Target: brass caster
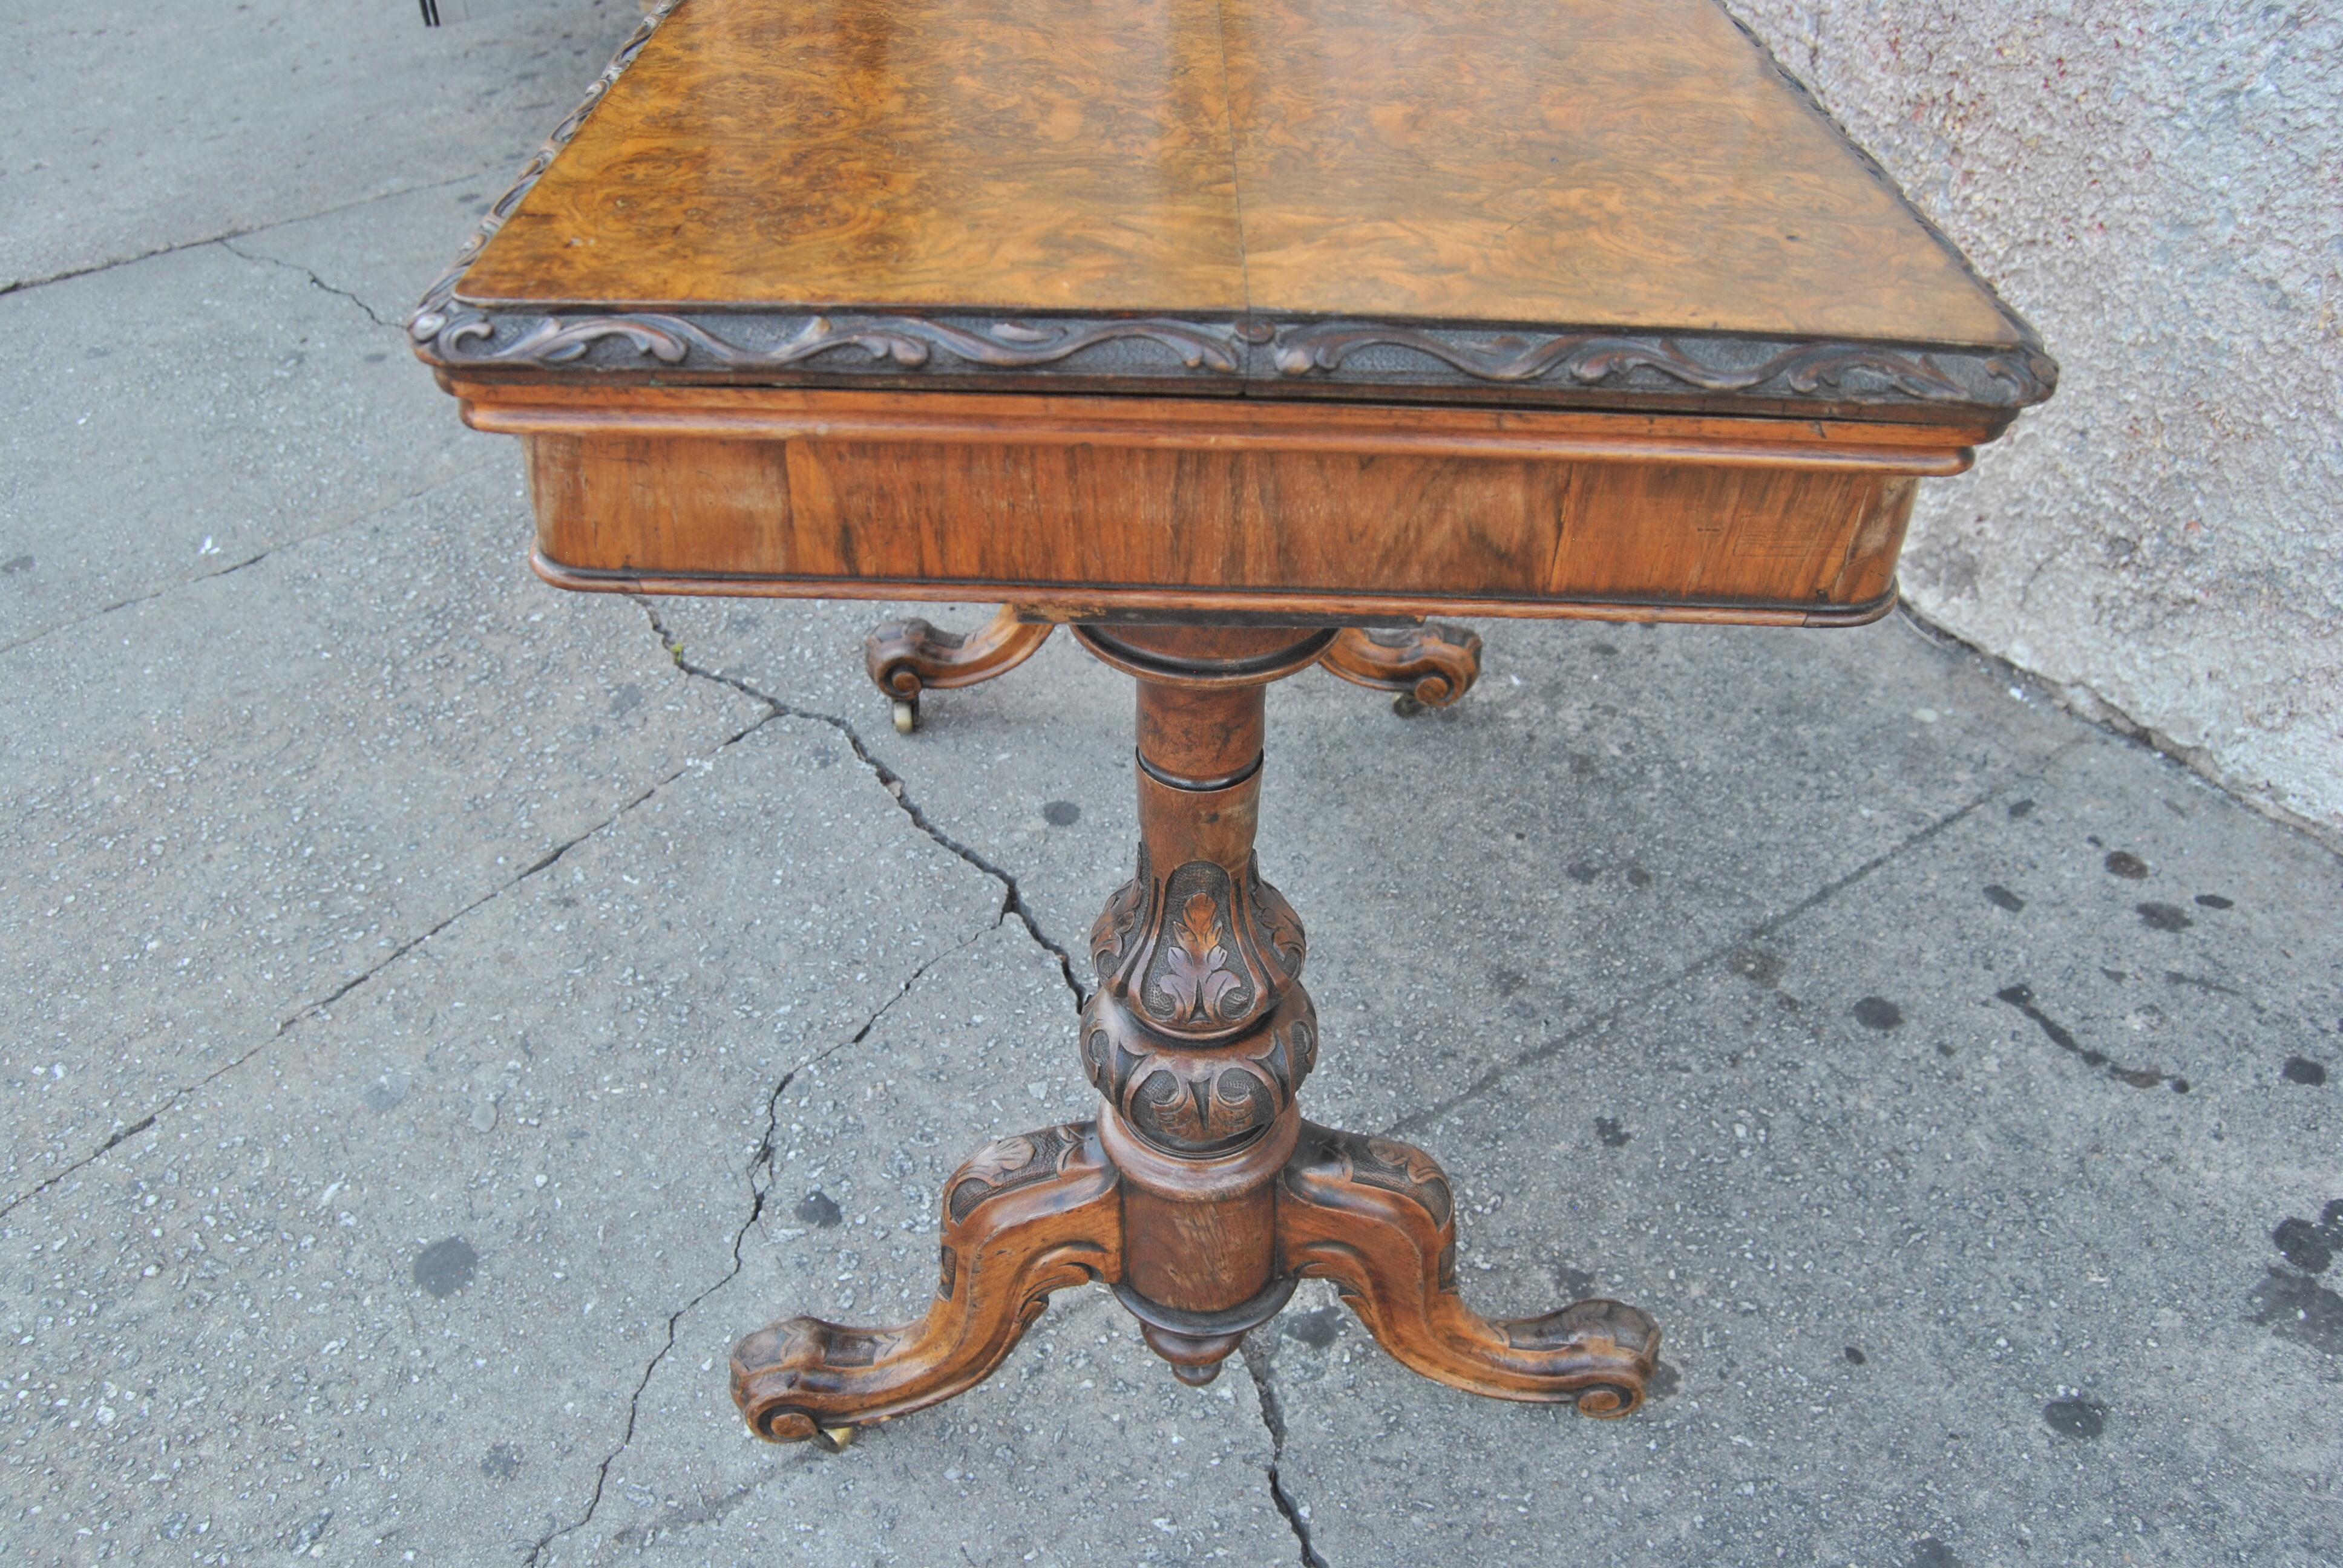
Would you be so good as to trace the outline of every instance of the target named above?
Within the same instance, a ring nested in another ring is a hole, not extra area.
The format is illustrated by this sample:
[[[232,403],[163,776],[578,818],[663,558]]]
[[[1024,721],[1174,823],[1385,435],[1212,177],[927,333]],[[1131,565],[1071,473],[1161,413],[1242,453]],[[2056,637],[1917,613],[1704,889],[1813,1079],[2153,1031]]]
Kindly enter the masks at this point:
[[[898,733],[906,736],[912,734],[917,729],[919,708],[916,699],[896,699],[891,702],[893,725]]]
[[[1425,705],[1410,691],[1401,691],[1393,696],[1392,706],[1394,713],[1402,719],[1413,718],[1425,711]]]
[[[860,1428],[851,1425],[830,1427],[816,1426],[813,1435],[814,1442],[826,1452],[839,1454],[850,1446]]]

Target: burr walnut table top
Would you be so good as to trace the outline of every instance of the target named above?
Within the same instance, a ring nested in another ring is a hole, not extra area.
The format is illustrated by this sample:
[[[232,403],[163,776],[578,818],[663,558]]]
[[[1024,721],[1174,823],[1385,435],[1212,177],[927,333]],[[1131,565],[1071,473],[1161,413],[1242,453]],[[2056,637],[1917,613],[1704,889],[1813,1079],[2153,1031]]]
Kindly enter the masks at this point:
[[[1001,601],[1056,619],[1161,614],[1364,621],[1454,612],[1845,624],[1883,614],[1919,478],[1958,472],[2056,377],[2028,329],[1713,0],[685,0],[649,16],[410,318],[410,337],[475,426],[527,442],[542,574],[571,588]]]
[[[2055,373],[2026,327],[1713,0],[689,0],[640,35],[498,214],[495,233],[434,291],[417,332],[427,357],[452,368],[629,370],[772,384],[904,382],[1289,397],[1412,398],[2001,421],[2047,393]]]

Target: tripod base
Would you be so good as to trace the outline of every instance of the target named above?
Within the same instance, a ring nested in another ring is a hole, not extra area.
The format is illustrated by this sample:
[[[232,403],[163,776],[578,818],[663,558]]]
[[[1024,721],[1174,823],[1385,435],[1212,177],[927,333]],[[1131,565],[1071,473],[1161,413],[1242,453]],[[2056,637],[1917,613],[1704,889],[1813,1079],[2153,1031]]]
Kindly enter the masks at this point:
[[[1264,760],[1264,686],[1314,665],[1425,701],[1453,701],[1477,671],[1478,638],[1440,628],[1373,639],[1353,628],[1168,625],[1077,625],[1081,645],[1138,682],[1136,779],[1141,840],[1133,877],[1111,897],[1090,938],[1099,983],[1078,1020],[1080,1059],[1103,1102],[1101,1119],[994,1141],[946,1184],[937,1295],[922,1321],[894,1328],[851,1328],[799,1316],[767,1326],[734,1347],[732,1389],[753,1430],[770,1439],[841,1442],[854,1430],[949,1398],[987,1377],[1062,1287],[1109,1283],[1182,1382],[1207,1383],[1250,1331],[1274,1317],[1302,1278],[1329,1279],[1386,1351],[1424,1376],[1478,1393],[1623,1416],[1640,1406],[1658,1353],[1659,1330],[1641,1311],[1605,1300],[1583,1301],[1542,1317],[1491,1322],[1457,1294],[1453,1186],[1430,1156],[1404,1143],[1333,1131],[1302,1121],[1295,1098],[1319,1055],[1318,1017],[1301,979],[1307,949],[1300,919],[1261,874],[1253,849]],[[1005,617],[963,645],[913,622],[895,628],[909,652],[893,672],[916,683],[916,660],[958,659],[935,683],[962,683],[1014,663],[1046,636]]]
[[[1491,1322],[1473,1311],[1456,1292],[1453,1190],[1433,1159],[1413,1146],[1304,1123],[1274,1191],[1278,1274],[1256,1299],[1214,1315],[1155,1303],[1122,1281],[1122,1187],[1091,1122],[1051,1128],[990,1143],[947,1182],[938,1293],[923,1320],[898,1327],[857,1329],[801,1316],[777,1322],[739,1341],[731,1356],[732,1391],[753,1431],[774,1441],[820,1440],[840,1447],[855,1430],[951,1398],[989,1376],[1043,1312],[1053,1291],[1096,1281],[1108,1282],[1184,1382],[1208,1383],[1250,1330],[1273,1319],[1302,1278],[1329,1278],[1379,1344],[1413,1371],[1465,1391],[1529,1402],[1571,1402],[1584,1415],[1620,1417],[1639,1408],[1656,1362],[1661,1332],[1646,1313],[1612,1300],[1588,1299],[1540,1317]]]

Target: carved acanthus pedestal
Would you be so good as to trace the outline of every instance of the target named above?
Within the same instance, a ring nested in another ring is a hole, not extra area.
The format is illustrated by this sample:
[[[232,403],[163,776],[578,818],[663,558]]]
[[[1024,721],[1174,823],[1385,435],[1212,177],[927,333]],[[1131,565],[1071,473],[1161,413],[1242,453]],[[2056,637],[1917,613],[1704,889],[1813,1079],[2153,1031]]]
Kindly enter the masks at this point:
[[[1101,986],[1082,1011],[1083,1066],[1104,1100],[1143,1140],[1171,1155],[1193,1158],[1228,1152],[1259,1137],[1290,1105],[1317,1055],[1315,1011],[1298,981],[1305,950],[1300,923],[1282,896],[1262,879],[1250,855],[1234,875],[1213,860],[1194,860],[1159,875],[1143,848],[1136,877],[1115,895],[1092,933],[1091,950]]]

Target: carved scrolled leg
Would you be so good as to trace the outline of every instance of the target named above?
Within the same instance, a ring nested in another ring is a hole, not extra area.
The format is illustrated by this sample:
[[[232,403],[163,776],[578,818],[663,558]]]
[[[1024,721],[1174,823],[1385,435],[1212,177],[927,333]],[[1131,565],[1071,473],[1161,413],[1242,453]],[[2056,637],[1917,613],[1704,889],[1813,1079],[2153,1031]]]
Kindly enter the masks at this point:
[[[731,1352],[732,1392],[753,1432],[775,1442],[822,1437],[840,1447],[853,1430],[946,1400],[982,1381],[1000,1364],[1058,1289],[1122,1276],[1122,1210],[1119,1179],[1101,1149],[1094,1122],[1058,1126],[994,1141],[961,1167],[946,1185],[938,1293],[922,1321],[893,1328],[850,1328],[803,1316],[777,1322],[739,1340]]]
[[[1420,708],[1444,707],[1460,699],[1479,677],[1483,639],[1467,628],[1445,623],[1427,622],[1419,627],[1393,629],[1344,628],[1319,661],[1329,671],[1355,684],[1398,693],[1394,706],[1410,712],[1409,703]]]
[[[1282,1267],[1290,1273],[1332,1280],[1368,1330],[1392,1356],[1423,1375],[1467,1392],[1524,1402],[1574,1403],[1582,1414],[1613,1418],[1639,1408],[1657,1359],[1661,1333],[1639,1309],[1603,1299],[1584,1300],[1542,1317],[1492,1322],[1473,1312],[1457,1294],[1453,1194],[1450,1182],[1428,1154],[1403,1143],[1305,1124],[1281,1181],[1276,1230]]]
[[[977,684],[1001,676],[1031,658],[1050,637],[1052,625],[1021,621],[1015,607],[1002,607],[983,628],[968,635],[940,631],[925,619],[915,618],[879,625],[865,639],[866,666],[872,679],[893,702],[897,728],[907,734],[915,727],[920,693],[927,689],[947,689]]]

